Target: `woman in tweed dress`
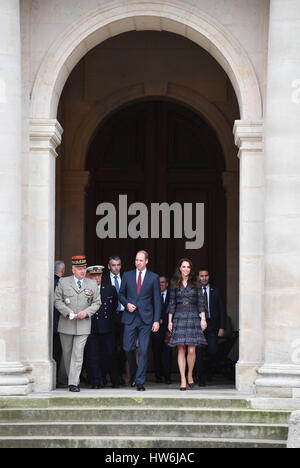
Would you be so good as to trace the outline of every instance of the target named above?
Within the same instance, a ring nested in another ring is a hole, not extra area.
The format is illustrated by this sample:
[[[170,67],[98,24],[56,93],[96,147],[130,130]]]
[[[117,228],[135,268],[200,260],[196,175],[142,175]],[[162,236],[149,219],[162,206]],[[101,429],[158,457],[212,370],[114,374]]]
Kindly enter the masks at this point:
[[[180,390],[186,390],[187,382],[190,388],[194,387],[193,373],[196,357],[196,346],[205,346],[207,343],[203,333],[207,326],[205,314],[206,310],[204,299],[198,286],[196,276],[193,271],[192,261],[184,258],[179,261],[171,283],[170,300],[168,309],[169,319],[169,323],[168,328],[171,333],[171,337],[169,342],[169,346],[174,347],[178,346],[178,362],[181,378],[181,385]],[[186,346],[188,350],[187,358],[188,370],[188,381],[186,381]]]

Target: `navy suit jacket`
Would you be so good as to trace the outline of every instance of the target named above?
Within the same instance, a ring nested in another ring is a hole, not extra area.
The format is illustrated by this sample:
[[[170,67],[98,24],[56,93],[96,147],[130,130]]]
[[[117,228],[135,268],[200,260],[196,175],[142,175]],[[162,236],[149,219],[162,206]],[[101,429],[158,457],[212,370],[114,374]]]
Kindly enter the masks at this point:
[[[227,316],[223,300],[221,296],[220,292],[218,288],[211,284],[210,285],[210,290],[209,309],[211,318],[208,324],[208,331],[212,331],[218,334],[219,328],[226,329],[227,321]],[[202,291],[201,281],[198,284]]]
[[[122,322],[127,325],[132,325],[137,313],[145,324],[153,324],[153,322],[159,322],[161,315],[161,301],[159,277],[158,275],[148,270],[146,272],[139,296],[137,293],[136,270],[132,270],[123,274],[119,295],[119,299],[121,303],[125,308],[122,317]],[[138,308],[135,312],[130,313],[127,308],[128,302],[134,305]]]

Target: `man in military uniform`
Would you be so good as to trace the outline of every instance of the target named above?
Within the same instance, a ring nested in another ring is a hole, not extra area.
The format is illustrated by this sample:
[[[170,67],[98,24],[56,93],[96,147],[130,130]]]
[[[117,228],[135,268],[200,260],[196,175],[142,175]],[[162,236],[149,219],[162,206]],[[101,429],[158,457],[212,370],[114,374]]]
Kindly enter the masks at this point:
[[[111,285],[102,283],[102,274],[105,267],[97,265],[87,268],[88,277],[96,280],[100,291],[101,299],[101,306],[92,319],[91,335],[89,336],[86,354],[92,388],[103,388],[103,380],[108,372],[109,373],[112,385],[114,388],[118,387],[118,378],[115,354],[114,316],[114,313],[118,305],[118,295],[115,287]]]
[[[91,318],[97,311],[101,304],[100,293],[96,281],[86,278],[86,260],[85,256],[72,257],[72,268],[73,276],[60,279],[55,291],[55,306],[60,314],[58,329],[60,336],[65,366],[68,377],[69,390],[72,392],[80,392],[79,383],[83,360],[84,350],[88,337],[91,331]]]

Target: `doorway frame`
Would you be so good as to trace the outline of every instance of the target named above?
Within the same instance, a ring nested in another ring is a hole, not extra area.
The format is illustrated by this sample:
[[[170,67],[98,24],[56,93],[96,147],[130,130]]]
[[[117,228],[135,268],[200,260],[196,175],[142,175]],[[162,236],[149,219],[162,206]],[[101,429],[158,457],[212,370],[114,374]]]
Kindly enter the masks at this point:
[[[37,211],[34,196],[28,196],[28,224],[31,230],[27,240],[26,252],[29,277],[39,277],[41,284],[48,284],[47,290],[43,287],[38,303],[25,305],[34,307],[34,314],[42,319],[26,325],[28,335],[38,327],[43,344],[38,350],[30,351],[28,344],[29,338],[23,340],[26,350],[25,354],[33,369],[34,391],[50,391],[54,384],[54,365],[52,360],[50,332],[53,303],[53,274],[55,231],[55,170],[56,148],[61,143],[63,130],[57,119],[57,108],[63,88],[72,70],[85,54],[94,47],[109,38],[125,32],[137,30],[168,31],[188,38],[209,52],[225,70],[233,86],[239,103],[241,120],[236,121],[234,127],[235,142],[239,149],[240,169],[240,227],[239,282],[240,348],[240,358],[237,367],[236,387],[240,392],[253,393],[258,369],[263,363],[263,304],[264,282],[264,185],[262,99],[255,72],[248,56],[237,40],[217,21],[200,11],[192,11],[187,7],[175,7],[162,2],[153,3],[135,2],[125,5],[122,0],[114,2],[114,8],[102,7],[82,17],[59,36],[46,53],[36,77],[31,96],[29,125],[30,159],[29,189],[40,199]],[[48,319],[43,317],[48,310]],[[256,320],[252,319],[254,309]]]

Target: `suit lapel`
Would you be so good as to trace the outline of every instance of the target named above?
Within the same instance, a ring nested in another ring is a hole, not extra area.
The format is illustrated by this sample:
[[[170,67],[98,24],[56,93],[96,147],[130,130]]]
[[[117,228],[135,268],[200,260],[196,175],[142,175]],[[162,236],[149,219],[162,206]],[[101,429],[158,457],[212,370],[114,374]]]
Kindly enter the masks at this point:
[[[150,274],[148,270],[147,270],[143,281],[140,293],[141,294],[149,279]]]
[[[136,274],[136,270],[132,270],[132,279],[133,283],[135,286],[134,288],[136,300],[138,298],[137,291],[137,283]]]
[[[214,288],[213,286],[210,286],[210,295],[209,304],[210,314],[213,309],[214,301],[214,299],[215,293]]]

